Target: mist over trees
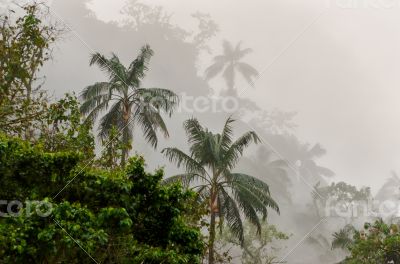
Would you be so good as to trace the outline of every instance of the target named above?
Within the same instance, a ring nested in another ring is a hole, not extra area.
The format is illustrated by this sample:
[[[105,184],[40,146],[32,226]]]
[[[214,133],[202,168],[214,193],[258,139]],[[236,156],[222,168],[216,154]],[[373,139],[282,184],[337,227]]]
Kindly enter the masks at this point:
[[[357,187],[335,179],[334,168],[327,168],[320,160],[330,152],[317,142],[307,142],[296,136],[296,113],[279,109],[269,109],[241,95],[242,84],[254,86],[260,71],[246,60],[258,53],[245,42],[222,41],[219,53],[208,44],[218,36],[219,28],[210,15],[197,12],[191,16],[197,28],[189,30],[174,23],[171,14],[159,7],[130,0],[121,11],[125,19],[118,22],[103,22],[88,7],[89,1],[55,1],[51,6],[40,4],[6,6],[0,17],[0,179],[3,188],[0,193],[0,253],[1,263],[314,263],[398,263],[400,254],[398,213],[395,209],[399,197],[400,179],[394,171],[375,196],[369,187]],[[204,66],[204,53],[210,58]]]

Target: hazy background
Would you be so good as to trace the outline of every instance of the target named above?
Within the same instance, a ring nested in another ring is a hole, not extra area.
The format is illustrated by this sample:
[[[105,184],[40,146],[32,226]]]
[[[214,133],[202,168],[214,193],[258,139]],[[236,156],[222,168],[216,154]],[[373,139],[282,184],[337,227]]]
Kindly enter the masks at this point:
[[[154,6],[161,6],[172,15],[170,21],[188,30],[194,30],[195,23],[190,15],[198,11],[209,14],[219,27],[219,33],[208,44],[215,55],[221,51],[221,40],[226,39],[232,42],[243,41],[243,46],[253,48],[254,52],[245,59],[260,71],[269,66],[257,82],[255,90],[244,83],[241,96],[248,97],[265,109],[278,108],[285,111],[294,111],[298,113],[294,120],[298,126],[295,133],[301,140],[320,143],[329,151],[319,162],[336,172],[335,181],[342,180],[359,186],[370,185],[375,193],[391,170],[399,170],[397,162],[400,156],[400,133],[399,80],[400,76],[397,72],[400,62],[400,9],[398,1],[322,1],[306,0],[302,1],[226,0],[215,1],[177,0],[139,1]],[[73,36],[69,36],[54,55],[55,61],[48,73],[47,88],[56,90],[57,96],[69,90],[79,91],[97,77],[98,69],[86,67],[89,50]],[[122,0],[91,0],[87,5],[99,19],[108,22],[122,21],[125,17],[120,12],[126,1]],[[119,43],[128,40],[113,39],[99,31],[88,37],[81,29],[85,26],[73,17],[84,10],[74,10],[65,15],[62,9],[58,11],[60,16],[73,25],[77,32],[82,31],[81,38],[93,49],[99,46],[99,42],[113,42],[117,48]],[[210,55],[205,53],[199,57],[198,66],[201,70],[210,63]],[[65,66],[72,62],[85,64],[76,66],[85,71],[66,71]],[[73,6],[72,2],[56,0],[53,5]],[[65,78],[61,85],[58,78],[61,71]],[[111,47],[103,52],[121,52]],[[126,57],[127,61],[135,55],[136,50],[132,49],[130,58]],[[223,82],[211,82],[214,86],[223,85]],[[166,67],[175,61],[168,61]],[[74,59],[74,55],[81,58]]]

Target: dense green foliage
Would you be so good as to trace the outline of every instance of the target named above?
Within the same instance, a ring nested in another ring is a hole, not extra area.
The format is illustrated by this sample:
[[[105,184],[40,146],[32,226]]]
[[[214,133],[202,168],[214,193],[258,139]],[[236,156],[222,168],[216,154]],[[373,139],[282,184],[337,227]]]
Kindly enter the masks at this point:
[[[400,239],[399,226],[395,224],[388,225],[381,220],[377,220],[372,224],[366,223],[363,230],[360,231],[353,229],[353,237],[347,243],[347,248],[350,252],[350,256],[345,259],[342,263],[347,264],[356,264],[361,263],[370,264],[383,263],[381,264],[396,263],[400,263]]]
[[[24,201],[24,208],[16,211],[20,216],[0,218],[0,258],[3,263],[63,263],[92,263],[90,255],[101,263],[171,263],[198,263],[203,250],[203,244],[199,229],[194,225],[188,224],[188,215],[193,209],[195,194],[184,190],[178,185],[166,186],[160,184],[164,173],[160,170],[153,174],[145,173],[143,158],[137,157],[130,159],[125,171],[111,172],[100,170],[85,171],[77,175],[82,168],[78,167],[80,155],[67,152],[46,153],[38,146],[33,146],[25,141],[0,136],[0,179],[2,187],[0,195],[3,199]],[[31,208],[29,213],[26,206],[29,201],[47,201],[52,207],[51,216],[41,217]],[[69,181],[71,183],[63,190]]]

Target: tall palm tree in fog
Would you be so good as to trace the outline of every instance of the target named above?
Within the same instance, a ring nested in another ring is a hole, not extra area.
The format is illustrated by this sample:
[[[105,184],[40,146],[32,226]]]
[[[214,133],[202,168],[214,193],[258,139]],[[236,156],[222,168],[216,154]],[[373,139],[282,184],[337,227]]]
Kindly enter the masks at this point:
[[[114,53],[109,59],[100,53],[96,53],[91,56],[90,65],[96,64],[103,71],[107,74],[108,81],[96,83],[87,87],[82,91],[81,96],[83,103],[81,106],[81,112],[86,115],[88,120],[92,121],[96,120],[100,113],[107,110],[107,113],[100,119],[99,130],[99,137],[103,139],[107,139],[113,127],[118,128],[120,140],[128,147],[122,149],[121,165],[124,165],[131,146],[132,135],[134,126],[141,126],[145,137],[152,146],[156,148],[158,140],[156,133],[158,129],[167,137],[169,133],[161,115],[161,111],[171,115],[178,103],[178,98],[176,94],[169,90],[160,88],[141,88],[141,83],[148,69],[148,64],[153,52],[149,45],[145,45],[141,49],[139,54],[135,60],[126,68]]]
[[[216,227],[216,217],[220,219],[220,228],[225,220],[232,233],[243,243],[243,223],[241,217],[241,212],[252,223],[257,227],[258,232],[261,232],[260,215],[265,219],[267,215],[267,207],[279,212],[278,204],[270,197],[269,186],[264,182],[244,173],[236,173],[232,172],[243,153],[244,149],[252,143],[259,143],[259,138],[254,131],[247,132],[233,142],[233,132],[231,123],[235,120],[228,118],[221,133],[215,134],[200,125],[196,118],[185,121],[184,126],[188,139],[190,155],[176,148],[165,148],[162,152],[171,162],[175,162],[178,167],[183,166],[187,172],[166,179],[166,183],[181,181],[187,186],[194,185],[201,198],[209,205],[210,211],[209,242],[209,263],[214,264],[214,246]]]
[[[324,181],[323,177],[330,177],[334,176],[334,172],[326,167],[320,166],[316,163],[315,159],[319,158],[325,155],[326,151],[320,144],[316,144],[311,147],[307,144],[303,144],[298,146],[294,153],[297,158],[296,165],[298,166],[299,172],[302,176],[314,183]]]
[[[234,86],[237,74],[240,74],[252,87],[254,84],[254,80],[259,74],[257,70],[252,66],[246,63],[241,60],[248,54],[252,52],[252,49],[248,48],[242,49],[240,41],[234,48],[231,43],[227,41],[223,41],[223,54],[215,56],[213,59],[213,64],[209,66],[206,70],[206,79],[211,79],[221,73],[227,85],[228,89],[228,94],[236,96],[237,92]]]

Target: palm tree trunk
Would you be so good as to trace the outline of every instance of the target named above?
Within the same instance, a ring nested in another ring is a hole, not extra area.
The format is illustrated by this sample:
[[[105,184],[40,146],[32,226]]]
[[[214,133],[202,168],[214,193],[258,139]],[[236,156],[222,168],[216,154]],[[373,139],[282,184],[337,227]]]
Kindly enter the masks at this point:
[[[129,103],[125,103],[124,107],[123,120],[124,120],[123,135],[122,141],[124,146],[123,145],[121,160],[121,167],[123,167],[125,166],[127,157],[129,153],[130,148],[129,143],[130,140],[129,135],[129,130],[128,125],[129,127],[130,113]]]
[[[214,247],[215,235],[216,217],[215,212],[212,211],[211,214],[210,226],[209,233],[209,241],[208,245],[209,249],[209,257],[208,264],[214,264]]]
[[[209,251],[209,257],[208,264],[214,264],[214,256],[215,258],[214,250],[214,246],[216,231],[216,209],[215,205],[218,193],[217,186],[216,184],[218,176],[216,172],[215,168],[212,169],[213,173],[213,181],[212,186],[210,192],[210,209],[211,215],[209,233],[209,241],[208,245]]]
[[[124,145],[122,149],[121,162],[121,167],[125,167],[126,161],[126,159],[128,155],[128,145],[129,139],[128,132],[126,127],[125,126],[122,132],[122,142]]]
[[[129,145],[129,133],[128,129],[127,124],[125,124],[123,130],[123,134],[122,141],[123,145],[124,145],[122,149],[121,162],[121,167],[125,167],[126,163],[127,155],[128,157],[129,148],[128,143]]]

